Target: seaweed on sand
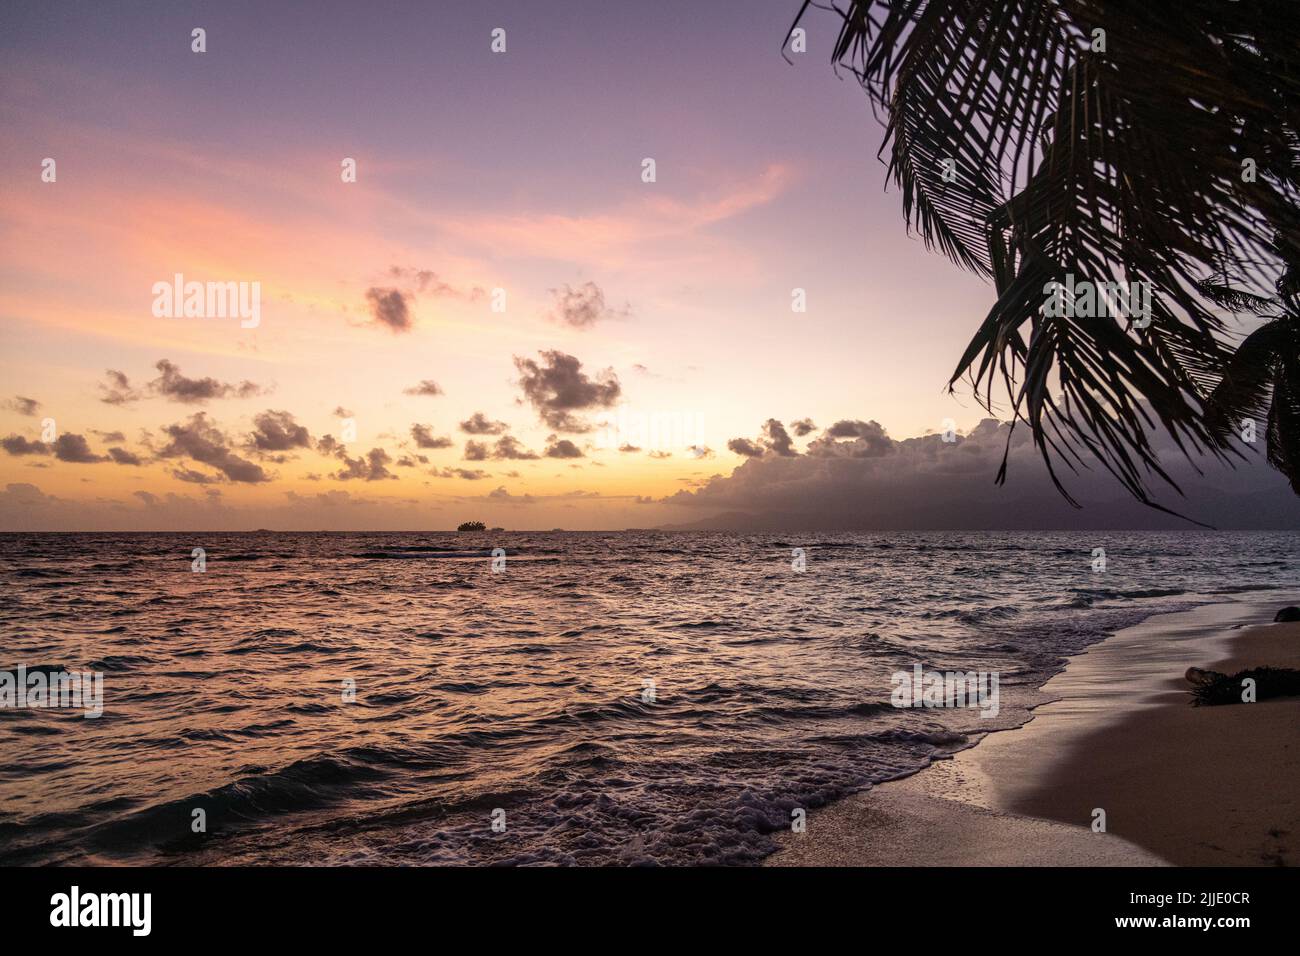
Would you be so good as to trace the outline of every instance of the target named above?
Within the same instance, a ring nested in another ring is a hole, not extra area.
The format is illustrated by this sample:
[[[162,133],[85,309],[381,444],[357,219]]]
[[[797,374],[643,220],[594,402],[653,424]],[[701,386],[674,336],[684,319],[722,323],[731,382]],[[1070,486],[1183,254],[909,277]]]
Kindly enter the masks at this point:
[[[1259,667],[1240,671],[1231,675],[1215,674],[1209,679],[1193,687],[1194,706],[1210,706],[1242,703],[1243,680],[1249,678],[1254,680],[1256,701],[1275,697],[1300,695],[1300,670],[1288,668]]]

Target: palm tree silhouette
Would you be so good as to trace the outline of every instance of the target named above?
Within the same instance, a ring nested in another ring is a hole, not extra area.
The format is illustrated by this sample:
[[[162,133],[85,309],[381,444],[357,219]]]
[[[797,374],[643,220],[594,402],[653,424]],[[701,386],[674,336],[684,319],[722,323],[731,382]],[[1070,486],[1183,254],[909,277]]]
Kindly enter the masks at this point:
[[[1159,426],[1190,460],[1206,452],[1226,460],[1242,454],[1225,425],[1232,414],[1271,393],[1269,457],[1300,492],[1299,393],[1294,306],[1233,349],[1222,310],[1276,284],[1300,259],[1300,5],[1292,0],[1182,0],[1176,5],[1105,0],[851,0],[832,9],[842,22],[831,62],[853,73],[886,126],[889,177],[900,187],[907,226],[959,265],[992,279],[998,297],[956,365],[948,389],[968,378],[982,406],[994,412],[1005,395],[1014,427],[1027,426],[1057,488],[1074,505],[1057,467],[1063,462],[1072,471],[1098,460],[1136,498],[1157,509],[1152,484],[1181,490],[1161,465],[1149,439]],[[1072,276],[1098,283],[1145,283],[1153,294],[1148,324],[1123,315],[1082,317],[1048,314],[1043,290]],[[1265,354],[1268,376],[1246,371]],[[1246,290],[1213,281],[1230,273]],[[794,23],[821,4],[805,0]],[[996,480],[1007,479],[1006,455]]]
[[[1228,363],[1223,376],[1208,398],[1205,421],[1215,433],[1226,437],[1247,429],[1252,433],[1261,417],[1266,423],[1266,448],[1269,462],[1289,478],[1292,489],[1300,496],[1300,262],[1293,257],[1278,282],[1275,297],[1257,296],[1223,283],[1206,283],[1203,288],[1206,295],[1229,310],[1250,312],[1265,322],[1242,341]],[[1275,242],[1283,255],[1287,254],[1282,235]]]

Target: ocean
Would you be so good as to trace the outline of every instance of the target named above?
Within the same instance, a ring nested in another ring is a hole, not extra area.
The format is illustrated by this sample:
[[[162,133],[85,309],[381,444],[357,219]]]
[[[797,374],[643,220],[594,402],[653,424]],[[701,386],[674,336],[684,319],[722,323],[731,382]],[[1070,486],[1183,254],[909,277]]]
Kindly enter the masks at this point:
[[[1072,653],[1154,613],[1229,599],[1238,592],[1296,587],[1300,536],[1292,533],[660,533],[208,533],[0,534],[0,671],[92,670],[103,674],[103,716],[68,709],[0,707],[0,864],[606,864],[751,864],[775,849],[771,835],[811,809],[969,746],[988,730],[1023,723],[1041,685]],[[895,708],[892,675],[919,666],[999,675],[1001,711],[992,720],[973,708]]]

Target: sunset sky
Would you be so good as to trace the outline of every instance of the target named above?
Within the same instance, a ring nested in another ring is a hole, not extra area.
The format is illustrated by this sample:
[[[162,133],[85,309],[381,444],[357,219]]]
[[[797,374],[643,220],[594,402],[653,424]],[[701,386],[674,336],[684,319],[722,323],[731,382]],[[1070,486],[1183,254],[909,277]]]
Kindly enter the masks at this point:
[[[797,457],[816,441],[875,442],[941,432],[948,417],[964,432],[986,417],[967,393],[949,397],[943,386],[993,293],[910,236],[877,154],[882,133],[857,85],[828,64],[834,16],[810,15],[807,53],[781,58],[781,42],[799,5],[795,0],[635,3],[305,4],[51,5],[18,1],[0,7],[0,338],[3,528],[449,528],[470,517],[511,528],[643,528],[700,517],[667,499],[759,457]],[[238,318],[155,318],[153,286],[179,273],[192,282],[260,282],[260,325],[242,329]],[[192,28],[205,28],[207,52],[191,52]],[[495,27],[506,29],[506,53],[489,49]],[[357,182],[342,182],[341,162],[356,159]],[[56,159],[57,181],[41,181],[44,158]],[[792,311],[793,289],[806,289],[807,312]],[[40,441],[45,417],[56,420],[56,441]],[[655,159],[657,182],[641,181],[645,157]],[[356,420],[356,440],[342,442],[343,418]],[[505,290],[506,311],[492,311],[492,289]]]

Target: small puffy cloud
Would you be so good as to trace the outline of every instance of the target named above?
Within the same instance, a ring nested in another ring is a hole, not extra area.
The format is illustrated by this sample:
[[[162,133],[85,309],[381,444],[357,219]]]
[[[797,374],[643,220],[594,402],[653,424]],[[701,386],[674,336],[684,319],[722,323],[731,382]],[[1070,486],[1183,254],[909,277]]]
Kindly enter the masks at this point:
[[[50,453],[50,447],[41,441],[32,441],[22,436],[16,434],[12,434],[0,440],[0,445],[8,454],[16,456],[35,455],[46,455]]]
[[[468,462],[485,462],[490,458],[501,460],[515,460],[515,462],[532,462],[540,457],[535,451],[529,451],[514,437],[504,433],[494,445],[488,446],[487,442],[470,440],[465,443],[464,459]]]
[[[715,457],[715,453],[710,447],[701,445],[692,445],[688,447],[687,452],[692,457],[698,459],[706,459]]]
[[[631,313],[627,307],[620,311],[611,309],[606,305],[604,293],[594,282],[588,281],[575,289],[566,284],[562,289],[549,289],[553,297],[553,306],[546,316],[553,322],[577,329],[586,329],[605,319],[623,317]]]
[[[430,473],[436,477],[447,478],[456,478],[473,481],[489,478],[490,474],[480,469],[471,469],[444,467],[445,468],[432,470]]]
[[[425,396],[432,397],[444,394],[442,388],[433,380],[425,379],[416,385],[403,390],[404,394],[416,396]]]
[[[501,460],[536,460],[539,456],[533,452],[523,448],[515,437],[505,435],[498,439],[494,447],[492,457]]]
[[[666,459],[672,457],[672,453],[670,452],[656,450],[652,450],[648,453],[648,457],[655,459]]]
[[[545,451],[545,457],[564,459],[585,457],[583,452],[571,441],[567,439],[560,439],[549,444]]]
[[[281,452],[299,448],[311,448],[311,440],[307,428],[295,422],[294,415],[286,411],[268,410],[254,417],[255,430],[249,437],[249,446],[260,452]]]
[[[883,427],[873,420],[865,422],[860,420],[840,420],[827,429],[822,436],[810,443],[807,449],[808,454],[815,457],[838,457],[867,458],[888,455],[894,451],[894,443],[887,435]],[[853,439],[848,441],[838,441],[834,439]]]
[[[481,461],[489,459],[504,460],[536,460],[540,457],[535,453],[524,448],[513,436],[506,435],[501,437],[490,447],[487,443],[473,440],[467,440],[465,447],[464,459],[470,461]]]
[[[805,418],[791,423],[791,427],[796,437],[805,437],[815,431],[817,426],[810,418]]]
[[[507,431],[509,427],[506,423],[499,421],[491,421],[481,412],[475,412],[470,418],[460,423],[459,427],[465,434],[482,435],[500,435]]]
[[[770,417],[763,427],[763,432],[766,446],[775,454],[782,457],[792,457],[798,454],[793,448],[792,439],[780,421]]]
[[[418,448],[425,449],[441,449],[450,447],[454,444],[450,437],[435,436],[430,426],[417,423],[411,426],[410,433]]]
[[[727,449],[739,456],[753,458],[761,457],[764,453],[765,449],[756,443],[744,438],[734,438],[727,442]]]
[[[64,433],[59,436],[52,446],[56,458],[61,461],[72,463],[97,463],[107,461],[106,457],[94,454],[90,449],[83,435],[71,433]]]
[[[263,388],[246,380],[237,385],[222,382],[211,377],[191,378],[184,376],[178,366],[164,358],[155,364],[160,376],[147,384],[151,391],[167,399],[185,404],[201,404],[211,400],[233,396],[239,398],[249,398],[263,393]]]
[[[385,467],[393,460],[382,448],[373,448],[362,458],[351,458],[345,455],[341,456],[345,466],[332,476],[339,481],[356,480],[372,481],[398,478]]]
[[[112,447],[108,449],[108,456],[116,463],[122,465],[135,466],[139,466],[143,463],[140,457],[120,447]]]
[[[409,294],[398,289],[370,287],[365,295],[373,320],[378,324],[395,333],[402,333],[410,331],[412,323],[409,307]]]
[[[733,453],[746,458],[758,458],[770,453],[780,457],[794,457],[799,454],[794,448],[792,439],[781,422],[770,417],[762,426],[760,439],[754,440],[736,438],[728,441],[727,446]]]
[[[4,407],[21,415],[31,417],[35,416],[41,406],[40,401],[19,395],[15,395],[13,399],[8,400],[4,403]]]
[[[164,427],[163,432],[169,439],[168,444],[158,452],[160,458],[188,458],[216,469],[230,481],[242,483],[257,483],[269,481],[269,477],[261,466],[240,457],[232,451],[227,437],[207,418],[205,413],[199,412],[190,417],[189,421]]]
[[[139,391],[132,387],[127,376],[121,371],[110,369],[105,371],[106,383],[99,383],[98,387],[102,394],[100,399],[103,403],[115,406],[122,406],[138,400],[142,397]]]
[[[337,406],[332,413],[334,417],[343,418],[350,418],[354,417],[353,412],[341,406]]]
[[[574,413],[612,407],[621,395],[621,387],[612,369],[605,370],[593,379],[584,373],[580,362],[576,357],[554,350],[541,352],[542,363],[515,356],[514,363],[521,376],[518,383],[526,399],[549,427],[558,432],[581,433],[590,431],[593,427]]]
[[[342,458],[346,452],[345,446],[331,435],[327,434],[321,437],[317,442],[316,447],[319,453],[328,457]]]
[[[629,443],[624,443],[619,446],[618,451],[622,453],[634,453],[639,452],[642,450],[640,446],[636,446]]]

